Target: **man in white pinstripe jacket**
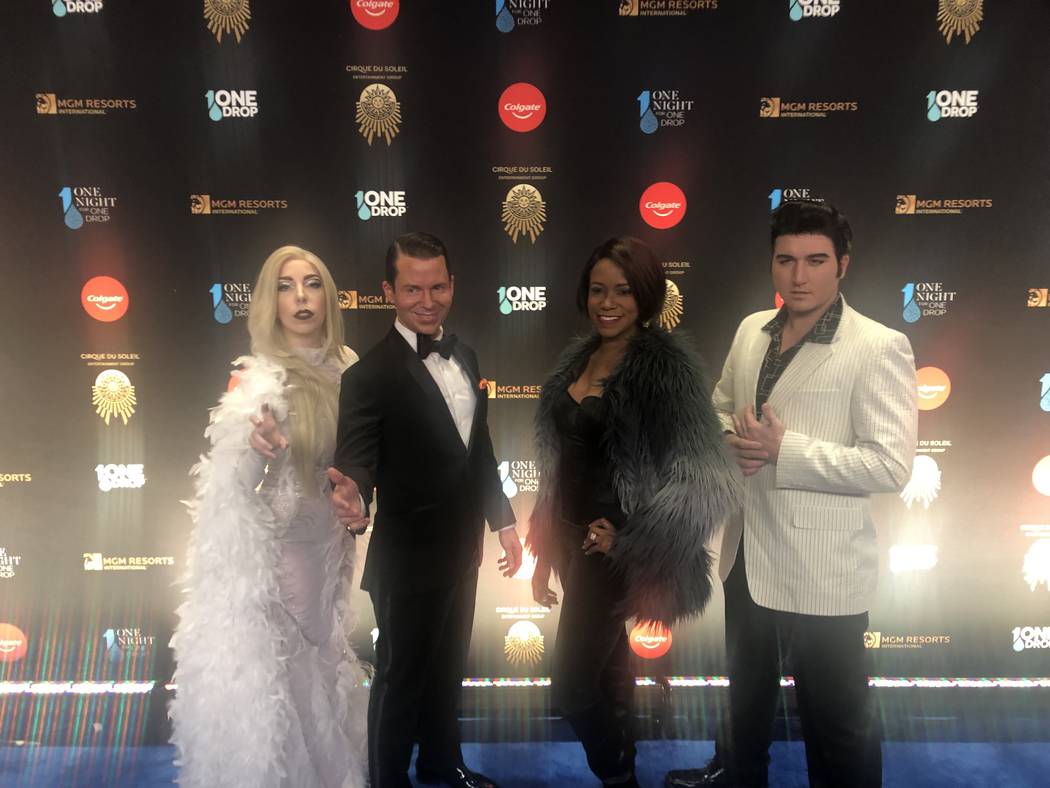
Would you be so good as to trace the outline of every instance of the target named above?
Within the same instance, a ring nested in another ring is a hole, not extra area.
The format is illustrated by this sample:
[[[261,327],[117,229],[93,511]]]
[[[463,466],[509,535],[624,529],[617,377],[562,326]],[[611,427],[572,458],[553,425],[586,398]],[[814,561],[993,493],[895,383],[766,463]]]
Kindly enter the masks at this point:
[[[746,480],[743,506],[724,531],[719,565],[726,595],[726,636],[730,683],[730,707],[708,768],[669,773],[665,784],[682,788],[704,785],[765,786],[783,656],[784,672],[794,675],[811,785],[835,787],[881,785],[881,745],[872,723],[874,718],[863,638],[877,583],[878,547],[869,508],[870,494],[899,491],[909,479],[916,442],[917,422],[915,365],[908,338],[850,309],[838,289],[848,267],[852,233],[845,217],[828,204],[786,203],[772,215],[772,282],[785,301],[782,310],[753,313],[740,324],[712,399]]]

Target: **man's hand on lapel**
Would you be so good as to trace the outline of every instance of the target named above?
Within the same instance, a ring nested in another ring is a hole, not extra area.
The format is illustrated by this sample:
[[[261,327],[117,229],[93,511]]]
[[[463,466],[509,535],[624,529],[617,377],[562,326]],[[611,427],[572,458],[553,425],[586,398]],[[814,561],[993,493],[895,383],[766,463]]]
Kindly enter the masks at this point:
[[[734,416],[734,423],[737,428],[738,434],[748,442],[758,445],[757,451],[766,455],[768,462],[776,464],[782,440],[786,429],[775,413],[771,405],[767,402],[762,405],[762,420],[755,419],[754,409],[750,405],[738,416]]]
[[[513,577],[522,564],[522,547],[515,527],[511,526],[503,529],[498,532],[500,542],[505,554],[499,559],[499,571],[506,577]]]
[[[333,467],[328,467],[327,474],[333,486],[331,500],[336,516],[348,531],[356,535],[364,534],[369,522],[358,487],[354,480]]]

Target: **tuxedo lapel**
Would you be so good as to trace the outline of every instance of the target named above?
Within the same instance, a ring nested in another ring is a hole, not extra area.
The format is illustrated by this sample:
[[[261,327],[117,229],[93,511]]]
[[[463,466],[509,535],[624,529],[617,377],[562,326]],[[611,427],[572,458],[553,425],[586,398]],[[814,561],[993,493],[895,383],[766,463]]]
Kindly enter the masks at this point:
[[[389,340],[395,351],[409,372],[425,401],[428,410],[447,441],[451,441],[460,447],[464,446],[457,427],[445,399],[430,373],[419,357],[395,329],[391,329]]]
[[[738,408],[742,408],[749,404],[754,405],[759,375],[764,357],[768,349],[771,337],[764,331],[759,330],[752,338],[749,346],[743,355],[744,368],[741,377],[743,381],[744,389],[740,398]]]

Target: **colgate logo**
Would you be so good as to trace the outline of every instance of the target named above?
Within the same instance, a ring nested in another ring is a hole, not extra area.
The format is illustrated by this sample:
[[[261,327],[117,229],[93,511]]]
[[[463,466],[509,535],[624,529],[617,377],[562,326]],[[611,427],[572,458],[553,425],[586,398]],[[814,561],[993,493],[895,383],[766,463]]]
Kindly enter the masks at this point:
[[[396,19],[399,12],[400,0],[348,0],[351,11],[356,21],[368,30],[379,30],[389,27]]]
[[[109,276],[97,276],[85,283],[81,293],[82,305],[87,314],[93,318],[102,322],[114,322],[123,317],[127,311],[129,304],[129,299],[127,291],[121,282]]]
[[[670,650],[672,643],[672,637],[671,630],[658,621],[645,621],[637,624],[632,630],[629,637],[630,645],[635,654],[645,659],[654,659],[664,656]]]
[[[639,204],[640,214],[644,221],[651,226],[658,229],[667,229],[678,224],[685,215],[687,207],[686,197],[680,188],[671,182],[657,182],[648,187],[642,195]]]
[[[17,626],[5,623],[0,623],[0,662],[16,662],[25,656],[27,649],[27,637]]]
[[[529,132],[538,127],[544,120],[546,113],[546,101],[541,91],[533,85],[521,82],[513,84],[506,88],[501,95],[499,101],[499,110],[500,118],[507,127],[517,132]]]

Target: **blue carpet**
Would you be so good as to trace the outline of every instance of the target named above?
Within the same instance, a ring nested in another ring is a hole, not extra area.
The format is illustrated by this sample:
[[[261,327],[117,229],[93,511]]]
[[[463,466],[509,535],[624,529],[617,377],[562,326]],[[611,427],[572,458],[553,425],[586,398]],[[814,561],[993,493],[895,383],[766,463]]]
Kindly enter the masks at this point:
[[[888,788],[955,788],[1047,786],[1050,782],[1050,743],[884,743],[884,785]],[[0,786],[41,788],[113,786],[142,788],[171,785],[176,775],[170,747],[146,747],[116,750],[112,748],[28,747],[0,747]],[[539,788],[543,786],[598,786],[598,782],[589,774],[580,745],[568,742],[513,743],[491,744],[466,743],[463,748],[467,764],[497,780],[505,788]],[[666,770],[702,765],[713,754],[712,742],[678,741],[644,741],[639,744],[638,777],[643,788],[660,788]],[[771,785],[781,788],[801,788],[807,785],[804,752],[801,743],[776,741],[772,748]]]

